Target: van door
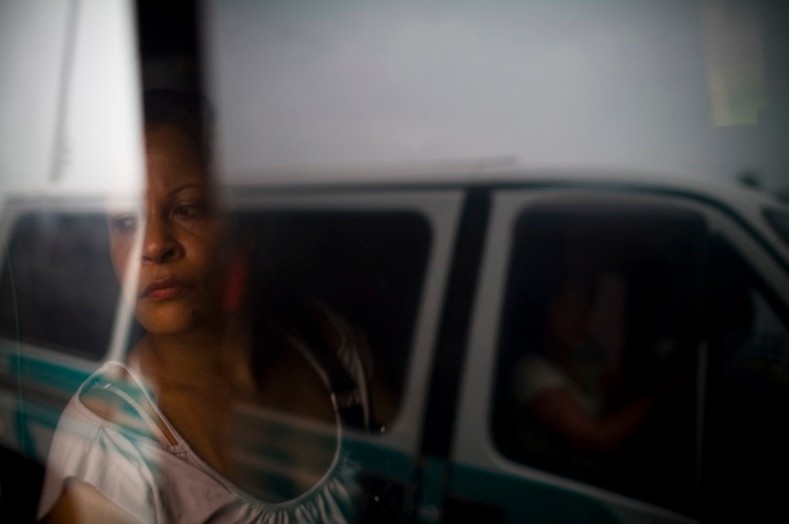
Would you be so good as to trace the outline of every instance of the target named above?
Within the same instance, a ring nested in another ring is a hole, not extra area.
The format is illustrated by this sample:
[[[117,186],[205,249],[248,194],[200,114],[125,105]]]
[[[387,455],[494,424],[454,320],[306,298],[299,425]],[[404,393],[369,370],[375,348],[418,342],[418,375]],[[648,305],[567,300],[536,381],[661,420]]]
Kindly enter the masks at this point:
[[[706,344],[702,314],[710,227],[707,210],[677,198],[607,190],[548,189],[495,192],[463,379],[445,511],[447,522],[479,513],[503,522],[689,522],[699,516]]]
[[[372,411],[370,427],[346,427],[341,441],[361,470],[367,496],[360,500],[359,521],[402,522],[412,512],[423,412],[436,333],[463,193],[457,190],[281,189],[260,186],[227,193],[233,231],[251,252],[249,292],[279,304],[307,300],[320,303],[354,328],[367,348]],[[110,264],[106,212],[101,202],[21,202],[9,211],[4,222],[4,253],[0,283],[0,403],[4,445],[44,462],[59,414],[73,392],[92,370],[108,359],[122,360],[129,344],[131,311],[121,302],[119,286]]]
[[[411,513],[415,497],[415,483],[420,465],[418,457],[430,367],[463,194],[457,190],[428,190],[349,188],[323,191],[318,187],[296,189],[260,187],[231,192],[227,206],[232,210],[234,231],[251,249],[252,283],[247,290],[262,302],[279,304],[319,302],[349,324],[364,339],[371,382],[372,424],[367,429],[360,424],[345,430],[340,443],[361,468],[365,495],[359,502],[359,522],[403,522]]]

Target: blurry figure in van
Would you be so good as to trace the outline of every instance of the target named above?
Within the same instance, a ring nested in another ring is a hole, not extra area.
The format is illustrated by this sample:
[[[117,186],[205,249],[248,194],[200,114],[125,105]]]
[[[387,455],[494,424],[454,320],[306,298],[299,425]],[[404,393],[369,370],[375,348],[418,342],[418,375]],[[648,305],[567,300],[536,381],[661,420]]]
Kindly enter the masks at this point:
[[[134,298],[135,317],[144,332],[123,363],[107,362],[82,385],[62,415],[53,442],[38,515],[53,521],[234,522],[345,522],[353,519],[357,488],[355,469],[339,438],[339,425],[349,420],[366,427],[371,421],[368,381],[369,367],[362,337],[339,315],[321,303],[267,305],[265,299],[245,296],[251,271],[247,237],[229,234],[232,226],[220,211],[211,175],[204,111],[199,98],[176,92],[150,92],[145,99],[145,143],[147,171],[144,218],[134,211],[114,213],[109,217],[112,262],[121,281],[136,275],[137,287],[126,292]],[[241,238],[240,245],[232,245],[228,238]]]
[[[535,420],[575,450],[605,454],[614,450],[640,428],[652,405],[652,400],[646,397],[631,398],[628,402],[614,410],[610,409],[610,401],[621,380],[621,348],[616,348],[616,344],[607,346],[599,343],[599,339],[603,334],[595,333],[593,303],[594,294],[585,289],[568,287],[554,297],[549,304],[545,322],[545,329],[540,350],[522,357],[514,367],[512,387],[515,400],[532,414]]]

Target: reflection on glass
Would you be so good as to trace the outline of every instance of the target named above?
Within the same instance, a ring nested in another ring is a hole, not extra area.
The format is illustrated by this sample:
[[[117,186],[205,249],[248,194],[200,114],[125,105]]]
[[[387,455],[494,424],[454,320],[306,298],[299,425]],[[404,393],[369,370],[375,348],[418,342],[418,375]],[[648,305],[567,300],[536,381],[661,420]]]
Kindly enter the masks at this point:
[[[145,521],[255,521],[270,518],[303,522],[341,522],[353,519],[353,502],[358,490],[351,460],[341,446],[341,424],[347,419],[369,426],[370,406],[362,337],[346,320],[322,302],[307,299],[277,303],[273,298],[246,295],[253,268],[249,258],[257,242],[247,234],[232,234],[233,226],[218,206],[210,172],[208,137],[200,100],[182,93],[154,92],[145,97],[147,183],[144,214],[112,210],[108,217],[110,259],[120,281],[135,283],[124,294],[132,299],[139,329],[125,362],[107,362],[82,385],[62,415],[52,446],[39,515],[53,518],[94,520],[101,511]]]

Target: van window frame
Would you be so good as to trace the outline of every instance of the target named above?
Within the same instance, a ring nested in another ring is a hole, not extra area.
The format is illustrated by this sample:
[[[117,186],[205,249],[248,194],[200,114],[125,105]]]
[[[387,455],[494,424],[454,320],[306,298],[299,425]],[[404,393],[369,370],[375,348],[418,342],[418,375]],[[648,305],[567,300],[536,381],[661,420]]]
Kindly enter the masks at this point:
[[[601,488],[512,461],[501,454],[494,444],[490,427],[491,405],[496,357],[493,349],[498,347],[498,331],[505,286],[506,265],[511,255],[511,225],[522,209],[543,202],[562,202],[575,199],[609,199],[646,202],[696,211],[704,217],[710,231],[724,231],[741,252],[746,254],[761,271],[766,281],[784,289],[783,296],[789,296],[789,283],[783,264],[775,258],[775,250],[763,245],[765,241],[728,206],[704,195],[610,187],[545,185],[541,187],[506,187],[496,190],[483,261],[480,290],[472,319],[469,345],[459,401],[460,405],[452,456],[456,464],[494,472],[509,477],[534,480],[600,500],[623,509],[637,507],[656,514],[672,514],[671,510],[658,507]],[[705,370],[704,361],[706,355],[701,347],[698,383],[700,409],[703,409]],[[697,444],[701,450],[704,435],[700,431]]]
[[[449,187],[419,188],[400,187],[340,186],[305,185],[300,187],[261,184],[256,186],[235,186],[224,188],[223,207],[232,213],[262,211],[368,211],[372,212],[395,211],[417,213],[425,219],[430,229],[430,245],[411,338],[399,408],[391,425],[381,433],[373,435],[352,431],[354,438],[393,450],[397,450],[412,459],[416,458],[421,435],[421,425],[427,401],[429,382],[429,371],[435,349],[434,342],[438,328],[440,307],[444,296],[462,202],[463,192],[458,188]]]

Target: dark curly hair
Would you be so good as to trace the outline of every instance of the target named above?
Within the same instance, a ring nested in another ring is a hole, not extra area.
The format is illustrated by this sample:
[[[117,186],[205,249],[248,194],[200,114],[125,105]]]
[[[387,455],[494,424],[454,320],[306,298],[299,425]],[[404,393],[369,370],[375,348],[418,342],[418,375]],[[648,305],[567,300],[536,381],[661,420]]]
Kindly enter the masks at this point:
[[[145,92],[143,98],[143,104],[144,122],[146,127],[165,125],[174,127],[185,134],[203,164],[208,165],[211,158],[211,116],[208,104],[204,97],[190,92],[162,89],[158,89]]]

